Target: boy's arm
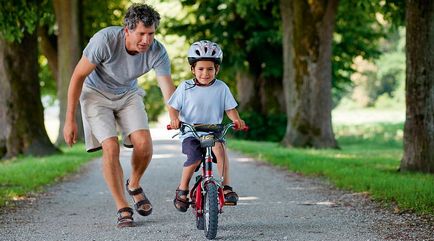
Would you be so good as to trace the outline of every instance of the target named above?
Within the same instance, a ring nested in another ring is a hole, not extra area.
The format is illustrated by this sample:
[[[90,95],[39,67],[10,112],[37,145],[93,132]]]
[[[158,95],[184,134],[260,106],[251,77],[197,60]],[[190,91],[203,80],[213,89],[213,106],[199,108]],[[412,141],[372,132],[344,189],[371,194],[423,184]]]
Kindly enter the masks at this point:
[[[230,120],[237,124],[239,129],[244,129],[245,127],[245,123],[240,117],[238,112],[235,108],[233,109],[227,110],[226,113]]]
[[[168,106],[169,115],[170,119],[171,120],[170,125],[172,129],[178,129],[180,127],[179,112],[179,111],[170,106]]]

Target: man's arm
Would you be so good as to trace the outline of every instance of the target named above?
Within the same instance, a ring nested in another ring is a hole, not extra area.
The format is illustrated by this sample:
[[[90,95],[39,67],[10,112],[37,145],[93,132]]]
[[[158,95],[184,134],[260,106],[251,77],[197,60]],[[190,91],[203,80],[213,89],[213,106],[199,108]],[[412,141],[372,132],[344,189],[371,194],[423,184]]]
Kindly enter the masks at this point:
[[[68,90],[67,107],[66,115],[65,119],[65,123],[63,131],[65,141],[68,146],[71,146],[76,143],[78,131],[77,126],[75,119],[75,114],[79,98],[85,78],[96,68],[96,65],[91,63],[84,55],[82,57],[76,66],[72,75]]]
[[[157,80],[160,88],[162,92],[165,103],[167,104],[167,102],[175,90],[175,87],[172,80],[170,75],[166,75],[168,76],[157,76]]]
[[[179,112],[175,109],[167,104],[168,101],[174,92],[175,91],[175,87],[171,78],[171,76],[157,76],[157,80],[160,88],[162,92],[164,100],[165,101],[167,110],[168,110],[171,121],[171,127],[175,129],[179,129]]]

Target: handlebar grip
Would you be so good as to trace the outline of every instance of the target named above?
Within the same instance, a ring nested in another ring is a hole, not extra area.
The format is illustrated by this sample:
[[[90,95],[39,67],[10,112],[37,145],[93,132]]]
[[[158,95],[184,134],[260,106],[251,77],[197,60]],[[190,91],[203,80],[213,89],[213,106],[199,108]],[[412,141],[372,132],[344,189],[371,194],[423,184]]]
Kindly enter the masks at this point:
[[[236,130],[247,131],[249,130],[249,128],[246,124],[245,126],[242,130],[241,128],[240,130],[238,122],[234,122],[234,127],[232,127]]]

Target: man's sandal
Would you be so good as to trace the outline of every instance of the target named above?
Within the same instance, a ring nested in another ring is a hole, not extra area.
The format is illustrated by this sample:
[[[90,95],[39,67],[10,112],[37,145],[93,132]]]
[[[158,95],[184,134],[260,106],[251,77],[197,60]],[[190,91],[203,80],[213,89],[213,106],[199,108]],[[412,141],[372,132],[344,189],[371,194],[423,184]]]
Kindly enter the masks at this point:
[[[231,186],[227,185],[225,185],[223,189],[225,202],[224,201],[224,205],[230,206],[234,206],[237,205],[237,200],[238,202],[239,198],[236,192],[234,192]],[[229,192],[226,192],[227,191]]]
[[[185,212],[188,210],[190,203],[187,195],[189,194],[189,190],[186,190],[176,189],[176,193],[174,201],[174,205],[177,210],[181,212]],[[181,196],[186,196],[186,198],[181,198]]]
[[[128,186],[129,186],[129,178],[126,183],[126,189],[128,193],[132,198],[134,203],[135,210],[141,215],[143,216],[147,216],[151,214],[152,212],[152,205],[149,200],[146,196],[141,187],[138,188],[133,190],[130,190]],[[137,202],[135,201],[134,196],[136,196],[137,195],[142,195],[143,199]],[[147,210],[144,209],[144,206],[147,205],[151,207]]]
[[[133,209],[129,207],[124,207],[126,208],[122,208],[117,211],[118,220],[117,221],[117,227],[120,228],[129,227],[133,227],[134,225],[133,213]],[[126,212],[130,214],[123,216],[122,213],[126,213]]]

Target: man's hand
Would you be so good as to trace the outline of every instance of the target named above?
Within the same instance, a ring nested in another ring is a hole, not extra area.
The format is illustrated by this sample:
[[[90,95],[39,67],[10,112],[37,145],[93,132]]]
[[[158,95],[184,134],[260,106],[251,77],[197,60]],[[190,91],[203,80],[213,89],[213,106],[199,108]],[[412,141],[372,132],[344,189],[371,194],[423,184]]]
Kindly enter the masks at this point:
[[[65,121],[64,130],[63,128],[64,139],[67,145],[70,147],[77,142],[78,127],[75,121]]]

